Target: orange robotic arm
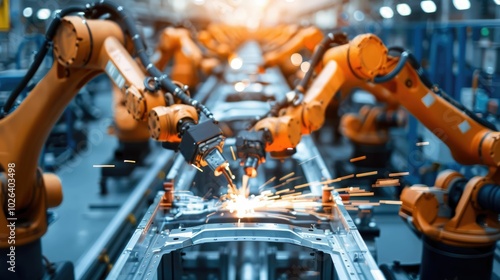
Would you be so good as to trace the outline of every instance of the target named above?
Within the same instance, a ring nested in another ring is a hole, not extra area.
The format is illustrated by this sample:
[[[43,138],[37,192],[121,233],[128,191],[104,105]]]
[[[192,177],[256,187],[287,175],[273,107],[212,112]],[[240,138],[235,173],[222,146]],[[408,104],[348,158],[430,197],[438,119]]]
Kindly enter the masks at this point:
[[[405,189],[401,195],[402,205],[400,215],[410,221],[416,229],[431,239],[450,245],[464,247],[485,246],[493,243],[500,238],[500,225],[498,220],[500,193],[498,165],[500,165],[500,133],[491,129],[489,125],[457,105],[436,87],[432,86],[421,73],[415,62],[407,52],[402,52],[400,57],[388,56],[388,50],[376,35],[367,34],[358,36],[348,43],[329,49],[323,56],[324,68],[308,89],[300,102],[281,109],[278,116],[263,119],[257,123],[253,129],[255,133],[262,133],[261,141],[266,151],[280,151],[296,147],[302,134],[306,134],[318,129],[323,125],[325,109],[327,105],[338,91],[345,92],[353,87],[365,83],[367,88],[374,87],[382,99],[390,97],[391,102],[395,101],[403,106],[449,147],[456,161],[463,164],[482,164],[491,168],[489,174],[484,177],[475,177],[468,181],[456,172],[444,172],[438,178],[435,188],[423,188],[419,186]],[[453,208],[449,212],[442,209]],[[246,159],[245,164],[253,162]],[[243,139],[239,144],[245,144]]]
[[[17,109],[0,120],[0,133],[4,136],[0,140],[0,163],[2,174],[0,193],[2,209],[0,213],[0,248],[9,247],[8,218],[12,216],[7,208],[7,198],[12,197],[11,193],[15,193],[15,215],[17,222],[15,246],[21,246],[37,240],[45,233],[47,227],[46,208],[59,205],[62,198],[60,182],[55,175],[41,173],[37,168],[38,159],[44,143],[52,127],[70,101],[82,86],[98,74],[105,72],[126,95],[126,106],[130,114],[137,120],[148,121],[150,134],[156,140],[169,142],[179,145],[181,152],[189,163],[204,166],[208,165],[216,171],[221,172],[216,168],[224,165],[225,160],[220,153],[223,141],[220,129],[211,121],[198,124],[197,105],[210,119],[211,113],[196,102],[181,94],[182,89],[171,86],[172,93],[189,105],[177,104],[167,104],[164,91],[158,87],[158,79],[146,76],[125,47],[130,42],[118,24],[109,20],[94,20],[76,16],[68,16],[60,20],[53,42],[55,60],[53,66]],[[131,37],[138,55],[143,55],[143,48],[139,49],[135,43],[140,41],[138,34]],[[109,7],[110,3],[95,3],[98,8]],[[120,6],[111,7],[119,13],[123,11]],[[95,12],[92,6],[87,6],[87,13]],[[15,183],[15,190],[8,189],[9,183]],[[149,64],[144,67],[149,70],[153,65]],[[206,138],[200,138],[200,131]],[[210,159],[205,160],[209,153]]]

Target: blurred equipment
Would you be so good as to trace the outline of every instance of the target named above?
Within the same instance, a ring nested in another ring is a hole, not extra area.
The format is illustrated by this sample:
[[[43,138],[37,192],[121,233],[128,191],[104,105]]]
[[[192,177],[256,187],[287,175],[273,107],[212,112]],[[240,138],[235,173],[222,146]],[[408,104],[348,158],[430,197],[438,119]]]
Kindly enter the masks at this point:
[[[10,28],[10,20],[9,1],[11,0],[4,0],[0,1],[0,31],[8,31]]]
[[[361,185],[365,188],[370,189],[377,179],[383,179],[390,173],[402,171],[399,167],[393,165],[391,160],[395,147],[395,143],[391,136],[391,130],[395,128],[403,128],[407,122],[407,112],[402,109],[388,109],[386,104],[354,104],[361,107],[357,113],[344,113],[340,118],[340,132],[348,140],[352,147],[349,159],[363,159],[361,160],[349,160],[349,163],[344,160],[336,160],[334,165],[335,169],[339,176],[345,176],[353,174],[376,171],[378,175],[368,178],[354,178],[341,184],[346,187],[352,184]],[[385,188],[373,188],[375,192],[381,193],[388,189]],[[346,102],[342,102],[343,106],[347,107]],[[400,189],[397,183],[396,188]]]
[[[211,73],[213,69],[221,63],[214,57],[207,57],[193,40],[189,31],[184,28],[174,28],[168,27],[163,30],[161,34],[157,45],[155,66],[160,70],[164,70],[166,66],[172,63],[171,78],[175,81],[187,86],[191,91],[195,91],[197,86],[200,82],[200,78]]]

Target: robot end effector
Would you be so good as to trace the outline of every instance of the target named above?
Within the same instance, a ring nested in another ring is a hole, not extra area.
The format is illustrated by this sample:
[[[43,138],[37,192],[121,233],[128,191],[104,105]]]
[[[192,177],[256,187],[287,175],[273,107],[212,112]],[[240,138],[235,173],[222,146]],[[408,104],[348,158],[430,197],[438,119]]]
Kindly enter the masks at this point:
[[[266,143],[270,141],[271,135],[267,130],[260,130],[256,131],[242,131],[238,136],[236,140],[237,155],[241,160],[241,165],[243,166],[245,175],[252,178],[257,176],[257,169],[260,164],[265,162],[266,153],[265,148]]]
[[[220,129],[214,121],[208,120],[194,126],[192,123],[188,123],[182,124],[183,136],[178,148],[187,162],[198,168],[201,167],[208,166],[214,173],[216,177],[226,172],[228,162],[222,154],[222,150],[224,142],[224,138]]]

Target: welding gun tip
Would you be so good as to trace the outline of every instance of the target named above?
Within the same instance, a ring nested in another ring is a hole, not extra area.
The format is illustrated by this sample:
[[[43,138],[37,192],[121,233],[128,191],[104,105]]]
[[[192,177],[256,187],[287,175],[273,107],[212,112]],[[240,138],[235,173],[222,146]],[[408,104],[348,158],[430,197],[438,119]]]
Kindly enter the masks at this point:
[[[258,160],[256,157],[252,157],[252,156],[247,158],[244,164],[244,168],[245,174],[249,177],[254,178],[257,176]]]

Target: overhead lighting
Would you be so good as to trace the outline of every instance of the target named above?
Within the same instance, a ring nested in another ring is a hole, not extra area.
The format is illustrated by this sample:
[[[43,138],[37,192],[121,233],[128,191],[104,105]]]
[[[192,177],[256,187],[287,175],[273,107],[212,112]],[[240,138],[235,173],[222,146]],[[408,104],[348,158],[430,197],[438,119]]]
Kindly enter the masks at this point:
[[[421,1],[420,5],[422,9],[425,13],[432,13],[436,12],[437,8],[435,3],[431,0],[423,0],[425,1]]]
[[[390,7],[386,6],[384,6],[380,8],[379,11],[380,14],[383,18],[388,19],[392,18],[394,16],[394,12],[393,11]]]
[[[494,0],[494,2],[498,5],[500,5],[500,0]]]
[[[471,6],[471,4],[469,0],[453,0],[453,4],[457,10],[466,10],[470,8]]]
[[[49,9],[44,8],[39,10],[38,10],[37,14],[37,18],[41,20],[46,20],[50,17],[51,13],[51,10]]]
[[[411,14],[411,9],[409,5],[405,3],[401,3],[403,4],[397,4],[396,9],[398,13],[402,16],[407,16]]]
[[[30,7],[26,7],[23,11],[23,16],[27,18],[32,16],[33,12],[33,9]]]

